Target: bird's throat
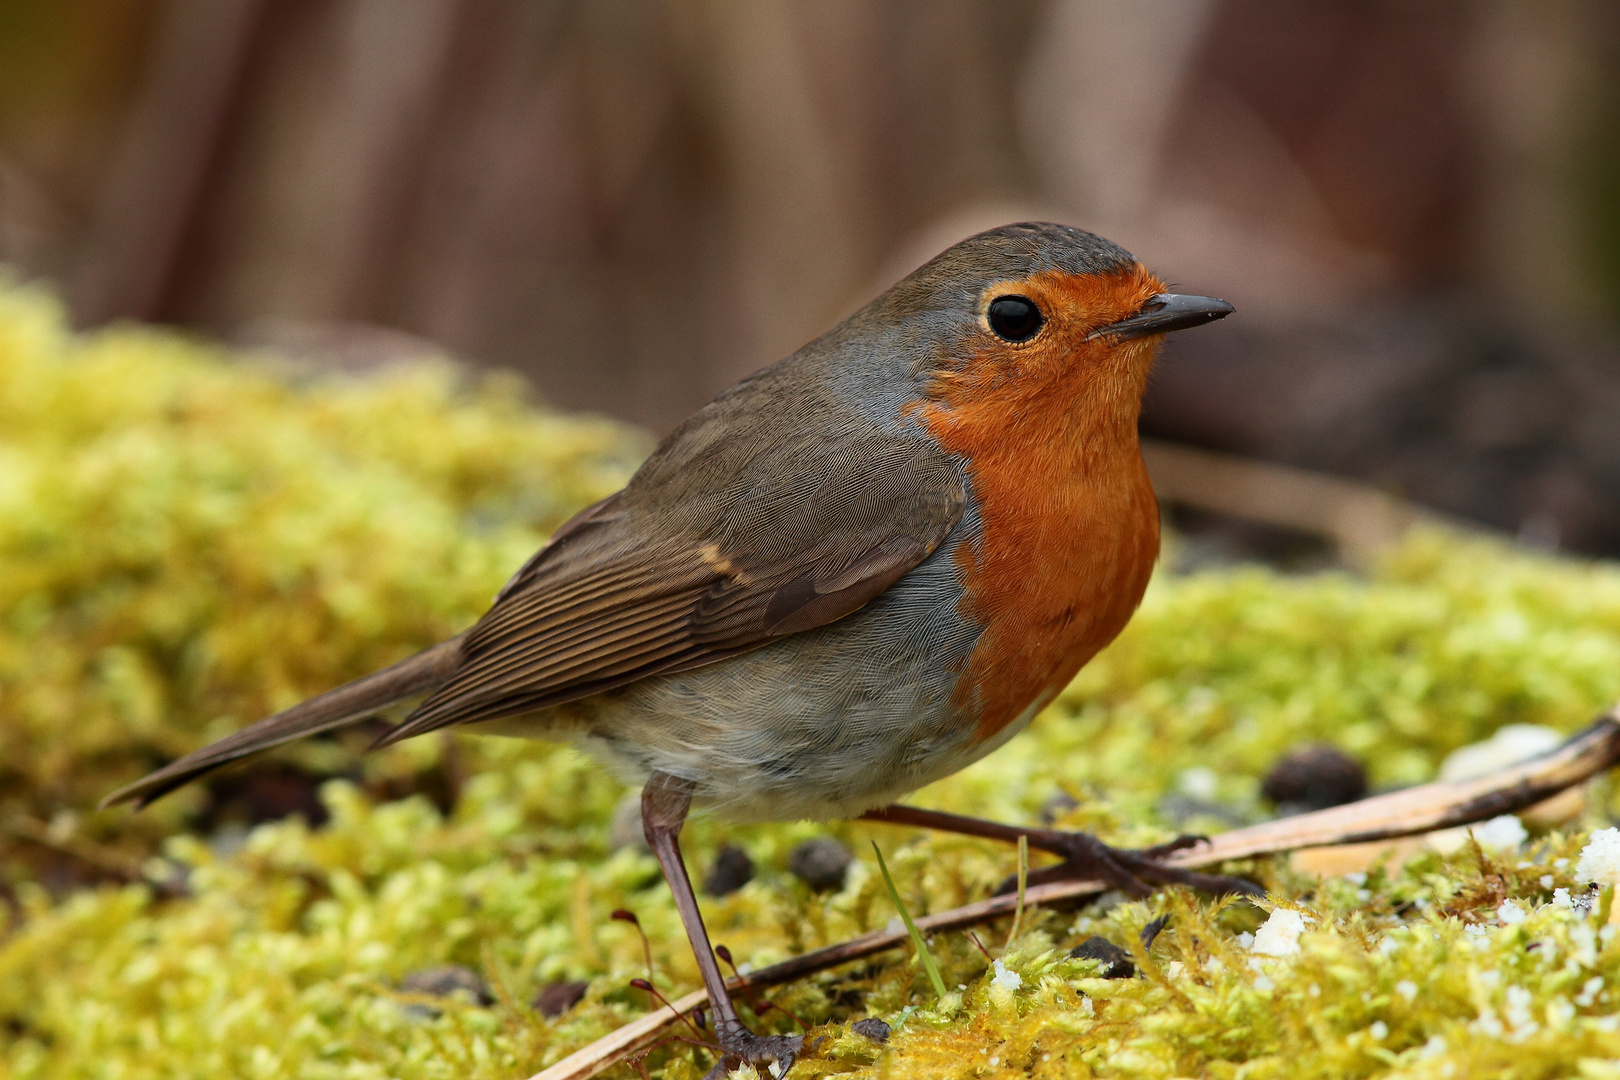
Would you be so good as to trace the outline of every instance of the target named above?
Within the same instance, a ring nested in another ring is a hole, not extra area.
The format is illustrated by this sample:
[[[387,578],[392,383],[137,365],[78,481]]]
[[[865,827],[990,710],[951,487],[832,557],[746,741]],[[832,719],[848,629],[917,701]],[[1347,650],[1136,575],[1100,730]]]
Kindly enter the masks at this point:
[[[920,417],[944,446],[967,459],[981,527],[977,542],[961,544],[956,555],[966,588],[961,613],[984,628],[955,693],[959,709],[975,718],[978,739],[990,738],[1039,700],[1050,700],[1125,626],[1144,592],[1159,550],[1158,508],[1142,459],[1135,426],[1137,407],[1134,398],[1116,416],[1095,408],[1076,417],[1073,401],[1052,401],[1048,410],[1023,409],[1018,416],[944,416],[942,409]]]

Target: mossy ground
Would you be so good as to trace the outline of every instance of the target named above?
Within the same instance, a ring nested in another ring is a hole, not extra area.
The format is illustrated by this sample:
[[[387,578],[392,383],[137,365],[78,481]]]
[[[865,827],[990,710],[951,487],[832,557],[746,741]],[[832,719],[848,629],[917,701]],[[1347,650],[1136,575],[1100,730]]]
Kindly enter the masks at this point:
[[[0,290],[0,819],[9,926],[0,942],[0,1077],[520,1078],[648,1009],[640,938],[611,911],[634,910],[650,936],[658,985],[672,996],[696,985],[696,970],[651,857],[612,841],[621,785],[569,748],[469,736],[419,740],[356,764],[350,745],[320,742],[289,752],[299,766],[349,774],[322,789],[330,819],[319,828],[286,818],[230,843],[192,791],[141,814],[91,811],[96,797],[149,766],[297,698],[392,660],[465,624],[551,526],[620,482],[646,445],[634,432],[533,409],[505,382],[464,385],[442,364],[343,379],[305,379],[164,333],[133,328],[74,338],[43,295]],[[1259,957],[1244,942],[1267,912],[1168,892],[1145,902],[1030,915],[1011,944],[1005,922],[977,934],[1022,982],[1010,990],[965,934],[938,935],[931,946],[951,990],[941,1002],[905,954],[787,986],[771,998],[828,1036],[799,1076],[1620,1076],[1620,947],[1598,918],[1555,904],[1589,827],[1607,819],[1601,797],[1587,820],[1506,853],[1425,854],[1400,868],[1320,881],[1273,860],[1247,869],[1313,920],[1293,956]],[[1062,820],[1129,844],[1173,835],[1162,798],[1193,776],[1229,817],[1259,814],[1258,777],[1285,749],[1306,738],[1332,741],[1367,761],[1375,785],[1429,779],[1446,753],[1514,721],[1574,730],[1620,694],[1620,571],[1435,533],[1413,538],[1370,574],[1287,577],[1252,568],[1157,579],[1133,625],[1027,733],[988,760],[918,795],[925,805],[1028,821],[1060,790],[1078,803]],[[1013,868],[1014,854],[991,843],[846,824],[731,827],[700,818],[687,836],[688,859],[702,870],[722,843],[742,844],[760,869],[753,883],[705,906],[715,938],[756,966],[887,923],[895,912],[868,853],[838,893],[815,896],[784,869],[794,842],[830,830],[862,855],[876,838],[914,914],[980,898]],[[429,1015],[397,988],[405,973],[447,962],[482,972],[496,1004],[435,1000]],[[50,845],[134,864],[147,881],[64,881],[39,869]],[[1142,978],[1110,980],[1066,951],[1093,933],[1134,949]],[[420,795],[391,799],[452,749],[463,783],[447,812]],[[585,1000],[553,1021],[529,1006],[541,985],[587,980]],[[708,1063],[676,1043],[644,1062],[654,1075],[696,1077]],[[896,1032],[882,1048],[843,1026],[865,1014],[888,1018]],[[1136,935],[1160,914],[1171,920],[1146,952]]]

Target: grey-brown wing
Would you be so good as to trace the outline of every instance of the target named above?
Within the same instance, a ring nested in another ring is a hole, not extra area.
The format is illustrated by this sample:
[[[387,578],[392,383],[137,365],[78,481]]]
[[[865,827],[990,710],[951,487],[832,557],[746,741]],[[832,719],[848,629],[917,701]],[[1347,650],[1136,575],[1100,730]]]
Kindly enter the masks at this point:
[[[957,462],[925,441],[901,439],[856,425],[837,431],[831,441],[806,453],[768,439],[739,441],[728,453],[710,453],[694,466],[710,475],[661,483],[657,461],[620,495],[588,512],[592,516],[533,558],[463,640],[463,661],[456,674],[386,738],[387,743],[451,724],[493,720],[573,700],[657,674],[693,668],[841,618],[867,603],[931,554],[958,524],[967,495]]]

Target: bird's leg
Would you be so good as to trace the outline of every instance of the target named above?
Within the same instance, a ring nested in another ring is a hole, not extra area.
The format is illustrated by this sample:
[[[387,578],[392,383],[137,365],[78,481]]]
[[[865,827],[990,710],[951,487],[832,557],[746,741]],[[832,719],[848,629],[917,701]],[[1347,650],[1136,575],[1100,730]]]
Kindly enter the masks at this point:
[[[1156,885],[1184,885],[1200,891],[1219,895],[1233,893],[1258,895],[1264,892],[1257,885],[1239,878],[1205,874],[1166,865],[1162,860],[1171,854],[1206,841],[1203,837],[1183,836],[1163,845],[1145,849],[1117,849],[1086,833],[1013,826],[969,817],[896,804],[863,813],[861,819],[944,831],[1017,843],[1020,837],[1027,838],[1028,846],[1062,856],[1063,863],[1029,873],[1026,880],[1030,885],[1059,880],[1094,877],[1138,897],[1148,896]]]
[[[803,1048],[802,1036],[757,1036],[738,1019],[713,951],[677,841],[688,812],[693,791],[690,782],[656,771],[649,779],[642,792],[641,805],[644,834],[665,875],[700,970],[714,1016],[714,1028],[723,1056],[708,1076],[719,1077],[744,1064],[759,1066],[774,1062],[773,1075],[779,1077],[787,1071]]]

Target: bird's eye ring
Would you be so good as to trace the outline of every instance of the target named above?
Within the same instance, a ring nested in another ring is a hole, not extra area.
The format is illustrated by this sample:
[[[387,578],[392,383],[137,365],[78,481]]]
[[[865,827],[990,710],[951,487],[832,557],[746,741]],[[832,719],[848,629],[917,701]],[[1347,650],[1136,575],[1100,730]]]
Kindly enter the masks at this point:
[[[1004,295],[993,300],[988,307],[988,321],[991,328],[999,337],[1011,342],[1022,342],[1030,340],[1038,333],[1044,322],[1044,318],[1038,306],[1029,298],[1019,295]]]

